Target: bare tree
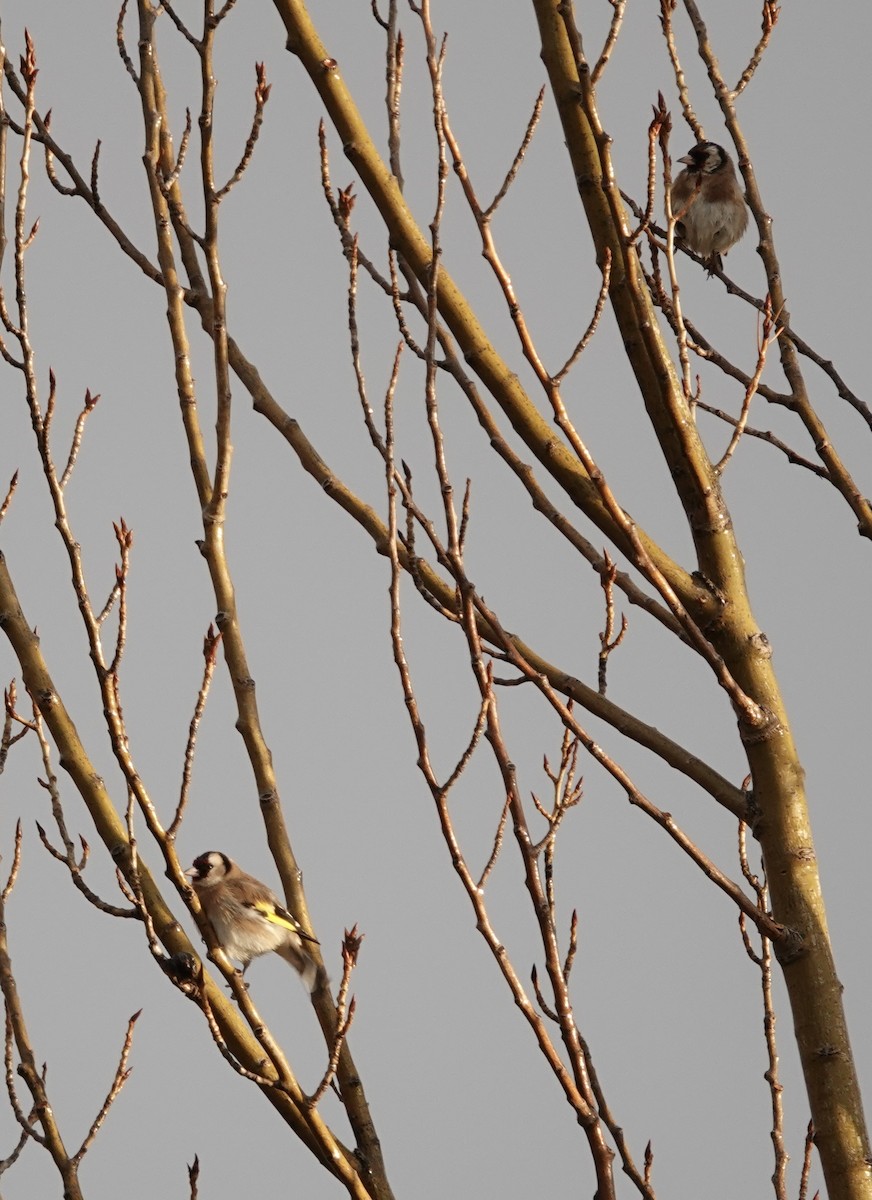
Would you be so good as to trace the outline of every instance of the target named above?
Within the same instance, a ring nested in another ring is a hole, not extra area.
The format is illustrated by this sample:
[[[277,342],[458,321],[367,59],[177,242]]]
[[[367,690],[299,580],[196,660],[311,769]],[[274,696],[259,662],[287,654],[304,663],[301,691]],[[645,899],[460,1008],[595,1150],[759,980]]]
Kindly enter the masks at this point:
[[[232,196],[253,183],[272,85],[262,62],[255,67],[253,114],[231,155],[216,94],[220,39],[246,15],[207,0],[200,12],[125,0],[117,21],[117,46],[139,104],[150,236],[116,210],[102,179],[101,142],[84,164],[41,103],[37,50],[27,34],[20,59],[4,46],[2,355],[27,409],[52,521],[64,550],[116,774],[107,782],[36,628],[50,619],[47,596],[19,598],[17,563],[0,558],[0,620],[28,701],[9,684],[0,767],[35,744],[55,829],[38,837],[89,903],[137,936],[169,984],[198,1008],[203,1031],[238,1078],[256,1086],[301,1145],[355,1198],[390,1198],[391,1146],[381,1141],[355,1048],[353,973],[361,951],[361,931],[346,929],[333,985],[316,988],[312,1001],[323,1038],[321,1075],[310,1089],[257,1005],[257,994],[228,959],[189,885],[177,844],[189,819],[198,740],[219,659],[224,661],[266,836],[292,914],[316,937],[255,690],[226,533],[235,500],[231,469],[241,396],[389,565],[390,646],[417,758],[455,874],[505,989],[586,1143],[597,1200],[618,1196],[618,1169],[641,1196],[658,1194],[654,1150],[626,1132],[574,987],[584,954],[568,833],[585,792],[584,773],[612,781],[736,912],[743,949],[759,979],[776,1200],[807,1193],[815,1151],[832,1200],[872,1195],[868,1135],[829,934],[800,761],[768,638],[756,621],[725,482],[752,438],[766,448],[763,471],[790,468],[805,475],[809,496],[824,483],[861,536],[872,537],[872,506],[848,466],[853,451],[824,425],[818,393],[828,387],[868,432],[872,416],[825,355],[794,330],[772,226],[737,112],[777,34],[778,4],[762,0],[762,30],[737,74],[725,76],[695,0],[660,0],[660,32],[668,70],[648,128],[641,194],[617,175],[608,107],[598,99],[619,64],[626,0],[609,0],[605,27],[558,0],[532,0],[546,80],[496,186],[488,190],[464,152],[445,78],[452,54],[430,1],[373,0],[367,35],[382,37],[386,67],[385,132],[361,115],[344,72],[297,0],[275,0],[290,51],[328,116],[320,130],[320,185],[346,275],[347,335],[366,451],[384,483],[369,500],[331,467],[256,364],[229,301],[223,219]],[[122,669],[131,636],[133,533],[124,518],[113,524],[118,561],[107,589],[95,583],[67,501],[100,397],[88,390],[69,434],[57,433],[61,389],[53,372],[42,378],[32,329],[28,263],[42,233],[31,215],[31,182],[39,160],[55,193],[99,223],[148,283],[167,317],[167,347],[201,524],[197,539],[216,615],[205,636],[202,677],[189,709],[178,797],[159,801],[139,763]],[[558,352],[514,282],[497,231],[533,155],[545,106],[557,109],[569,167],[552,186],[574,181],[597,269],[575,289],[574,338]],[[756,295],[737,284],[716,254],[699,254],[682,239],[689,207],[704,200],[700,182],[682,208],[672,203],[679,115],[698,144],[707,141],[683,43],[691,33],[742,184],[766,282]],[[599,647],[581,671],[576,647],[538,630],[515,632],[513,589],[476,583],[502,557],[517,579],[535,574],[535,561],[506,518],[483,552],[479,534],[489,481],[498,477],[522,497],[557,544],[566,578],[586,570],[602,596],[583,616]],[[12,1165],[28,1137],[48,1150],[69,1196],[81,1195],[77,1169],[127,1079],[133,1016],[110,1090],[78,1152],[67,1152],[29,1036],[3,933],[0,972],[7,1013],[6,1087],[22,1140],[3,1165]],[[585,413],[586,363],[601,342],[630,369],[614,373],[610,420],[619,446],[623,411],[649,423],[663,464],[656,503],[683,515],[682,552],[666,547],[655,508],[632,515],[624,464],[606,465],[594,448],[604,416]],[[626,692],[614,699],[615,663],[656,643],[655,677],[689,669],[695,688],[721,699],[719,734],[743,769],[725,774],[716,755],[694,752],[695,729],[660,731]],[[427,680],[413,649],[420,611],[446,630],[470,672],[462,694],[466,732],[452,752],[428,711]],[[426,225],[415,216],[403,102],[411,45],[428,94],[436,190]],[[774,1023],[782,984],[790,1006],[811,1118],[794,1182],[786,1169],[797,1129],[786,1127]],[[100,897],[86,877],[89,842],[77,842],[53,765],[55,755],[85,807],[116,873],[123,903]],[[463,291],[464,253],[453,259],[449,193],[462,208],[504,310],[501,326]],[[663,765],[728,822],[732,859],[712,851],[662,796]],[[520,868],[536,944],[533,972],[502,917],[495,883],[509,855]],[[754,343],[704,329],[689,286],[706,267],[726,313],[756,317]],[[200,92],[183,125],[162,69],[165,42],[184,51]],[[470,782],[489,796],[487,843],[469,835],[459,799]],[[488,454],[472,475],[462,470],[460,405],[478,423]],[[532,741],[517,724],[529,718],[546,733],[541,774],[532,783],[523,765]],[[363,360],[374,343],[388,367],[376,401]],[[338,139],[357,182],[337,189],[330,146]],[[186,909],[199,929],[213,973],[177,921]],[[409,392],[428,436],[426,457],[410,432]],[[764,428],[763,404],[789,413],[788,433]],[[210,348],[208,385],[194,377],[203,334]],[[371,331],[372,310],[388,315],[393,329],[380,341]],[[15,520],[17,480],[13,477],[0,516]],[[170,886],[162,888],[144,861],[158,854]],[[14,1083],[15,1058],[32,1100],[23,1103]],[[2,906],[20,869],[20,832]],[[188,1177],[192,1197],[201,1185],[196,1159]],[[325,1097],[339,1100],[338,1118],[325,1116]],[[262,294],[264,326],[276,299]]]

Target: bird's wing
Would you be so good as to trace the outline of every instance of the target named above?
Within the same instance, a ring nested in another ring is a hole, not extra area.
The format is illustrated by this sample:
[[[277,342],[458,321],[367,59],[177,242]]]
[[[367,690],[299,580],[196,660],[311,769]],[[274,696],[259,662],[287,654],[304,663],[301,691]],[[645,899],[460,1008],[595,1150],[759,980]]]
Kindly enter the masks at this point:
[[[251,906],[269,922],[285,928],[305,939],[319,945],[317,939],[305,932],[293,915],[280,905],[275,902],[265,899],[259,899],[252,902]]]

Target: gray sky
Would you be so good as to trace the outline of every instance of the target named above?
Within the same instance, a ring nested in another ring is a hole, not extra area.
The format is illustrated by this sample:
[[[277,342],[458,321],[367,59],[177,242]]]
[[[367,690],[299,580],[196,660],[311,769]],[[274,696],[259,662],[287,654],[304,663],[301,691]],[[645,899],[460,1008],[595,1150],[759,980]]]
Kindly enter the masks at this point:
[[[397,1196],[589,1196],[594,1186],[583,1140],[486,951],[439,837],[390,655],[387,563],[301,468],[238,388],[227,543],[243,628],[290,829],[330,973],[338,981],[341,931],[357,922],[364,933],[352,1038]],[[758,979],[742,949],[732,907],[590,761],[584,761],[585,799],[565,825],[559,859],[561,912],[580,912],[580,949],[573,977],[576,1012],[610,1102],[638,1158],[652,1139],[658,1194],[715,1200],[767,1194],[772,1167]],[[165,817],[177,799],[186,732],[201,673],[200,642],[216,607],[195,541],[202,534],[174,388],[164,295],[128,262],[84,206],[51,193],[34,155],[29,213],[42,221],[28,260],[31,330],[44,385],[51,365],[59,378],[58,459],[86,389],[101,394],[67,498],[95,598],[110,590],[117,553],[110,523],[122,515],[136,534],[122,694],[136,765]],[[200,1154],[202,1196],[339,1194],[260,1097],[219,1059],[200,1017],[154,969],[139,929],[91,910],[37,843],[33,821],[51,824],[34,745],[13,753],[0,785],[0,851],[8,864],[16,819],[25,821],[24,864],[8,910],[11,953],[33,1041],[67,1145],[77,1146],[108,1088],[129,1015],[141,1007],[130,1080],[82,1170],[88,1200],[188,1194],[184,1165]],[[724,479],[759,621],[769,637],[805,764],[829,917],[861,1077],[872,1067],[868,1012],[869,640],[857,634],[868,614],[869,550],[835,491],[746,438]],[[269,4],[240,0],[219,40],[218,160],[232,170],[250,119],[255,61],[264,61],[273,90],[255,163],[222,212],[230,331],[335,472],[383,513],[383,472],[363,430],[346,341],[346,269],[320,188],[316,132],[322,109]],[[868,374],[864,338],[869,257],[861,204],[871,182],[863,105],[872,19],[867,5],[787,3],[763,65],[739,109],[775,234],[794,326],[859,392]],[[468,571],[506,626],[586,680],[595,681],[601,591],[508,478],[458,393],[442,384],[442,417],[454,479],[474,478]],[[53,131],[85,170],[100,137],[102,198],[135,240],[153,254],[137,97],[115,51],[115,13],[102,4],[9,0],[0,9],[6,51],[17,61],[26,23],[38,48],[40,109],[53,108]],[[547,97],[542,122],[518,183],[494,223],[500,250],[545,358],[560,364],[591,317],[598,277],[554,106]],[[27,614],[90,753],[123,807],[61,544],[53,528],[18,375],[3,366],[0,492],[17,467],[22,481],[0,541]],[[438,0],[433,24],[450,32],[444,87],[453,125],[482,198],[499,187],[544,77],[531,5]],[[564,396],[624,506],[688,566],[688,536],[609,316]],[[631,612],[630,635],[611,666],[610,696],[684,743],[739,785],[744,769],[729,707],[701,664]],[[227,679],[219,668],[201,735],[181,856],[218,847],[275,885]],[[653,4],[630,4],[621,41],[599,93],[621,187],[642,198],[650,107],[662,89],[675,116],[674,157],[689,148]],[[467,741],[477,706],[462,644],[408,593],[403,632],[441,774]],[[587,723],[643,789],[735,877],[735,822],[648,754]],[[323,38],[383,147],[383,44],[366,2],[312,6]],[[443,236],[446,266],[475,303],[496,345],[534,389],[453,176]],[[255,999],[307,1088],[323,1071],[324,1050],[302,988],[272,956],[250,969]],[[434,142],[420,36],[409,14],[404,134],[407,197],[423,227],[435,206]],[[684,308],[725,351],[753,366],[756,328],[751,310],[683,261]],[[545,792],[541,755],[557,760],[560,736],[523,687],[503,696],[503,718],[525,794]],[[494,921],[524,978],[537,951],[517,854],[508,843],[490,887]],[[504,796],[495,769],[482,756],[453,801],[470,860],[485,863]],[[435,498],[419,374],[408,357],[397,398],[398,437],[423,499]],[[380,406],[398,336],[383,302],[362,283],[360,320],[371,403]],[[711,14],[710,31],[728,79],[738,76],[759,33],[759,4],[740,0]],[[862,489],[871,490],[863,425],[810,368],[814,399]],[[808,1111],[779,985],[780,1046],[794,1190]],[[160,46],[178,142],[186,105],[197,111],[195,57],[165,21]],[[5,1200],[61,1194],[46,1154],[32,1145],[0,1186]],[[687,32],[676,15],[692,97],[711,140],[727,141]],[[755,295],[765,287],[752,231],[728,258],[730,273]],[[364,194],[353,212],[367,254],[384,262],[386,240]],[[751,421],[803,447],[790,415],[755,401]],[[209,348],[200,336],[194,350],[204,425],[213,428]],[[741,396],[723,378],[703,371],[704,399],[737,412]],[[600,44],[611,8],[580,5],[587,47]],[[59,771],[70,827],[97,841],[73,789]],[[97,847],[90,882],[111,899],[113,876]],[[329,139],[334,186],[354,178],[334,136]],[[12,1118],[0,1108],[0,1157],[16,1140]],[[19,672],[4,641],[0,669],[4,682]],[[345,1135],[337,1102],[325,1099],[324,1114]],[[703,420],[714,453],[729,437]]]

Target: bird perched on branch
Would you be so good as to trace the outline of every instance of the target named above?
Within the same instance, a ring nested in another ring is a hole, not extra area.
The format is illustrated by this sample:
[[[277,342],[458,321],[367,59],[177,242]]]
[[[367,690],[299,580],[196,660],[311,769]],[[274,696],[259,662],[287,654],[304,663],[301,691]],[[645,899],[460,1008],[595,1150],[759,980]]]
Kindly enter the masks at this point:
[[[284,908],[267,886],[245,872],[224,853],[212,851],[200,854],[186,872],[219,942],[228,956],[242,963],[243,975],[253,958],[275,951],[299,973],[309,993],[326,981],[326,974],[304,946],[304,940],[318,945],[317,939],[306,933],[293,915]]]
[[[703,258],[709,271],[721,267],[721,257],[744,235],[748,222],[748,212],[732,160],[722,147],[712,142],[700,142],[678,161],[686,166],[676,178],[671,189],[672,214],[680,215],[675,231],[688,247]]]

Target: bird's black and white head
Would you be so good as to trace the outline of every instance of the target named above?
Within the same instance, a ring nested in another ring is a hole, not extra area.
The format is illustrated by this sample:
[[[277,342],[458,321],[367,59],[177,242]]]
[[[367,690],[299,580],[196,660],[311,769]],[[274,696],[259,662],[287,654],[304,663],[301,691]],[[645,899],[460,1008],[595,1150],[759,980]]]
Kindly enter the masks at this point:
[[[689,153],[678,160],[686,165],[689,173],[694,174],[711,175],[722,170],[731,162],[724,148],[714,142],[699,142]]]
[[[234,865],[227,855],[221,852],[210,851],[197,856],[194,860],[192,866],[184,873],[190,877],[193,884],[199,886],[206,886],[219,883],[232,873]]]

